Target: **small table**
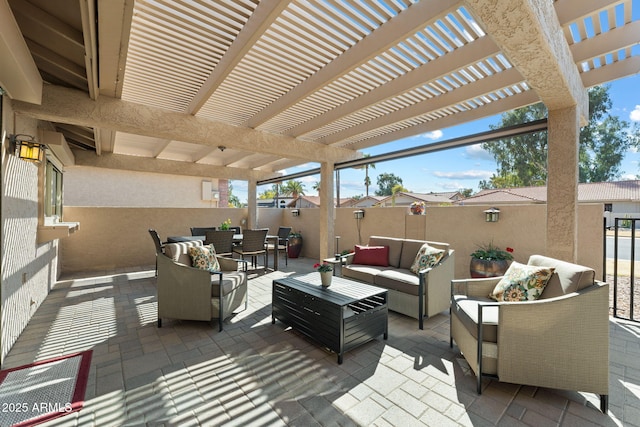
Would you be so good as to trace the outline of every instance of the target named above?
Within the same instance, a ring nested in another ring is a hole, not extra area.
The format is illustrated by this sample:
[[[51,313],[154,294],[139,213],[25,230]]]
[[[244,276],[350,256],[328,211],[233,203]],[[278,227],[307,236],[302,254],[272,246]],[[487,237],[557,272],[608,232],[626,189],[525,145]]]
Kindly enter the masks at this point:
[[[338,354],[338,363],[342,365],[343,353],[382,335],[385,341],[388,337],[388,302],[387,290],[340,277],[333,278],[331,287],[323,288],[320,283],[320,276],[317,272],[304,275],[288,277],[274,280],[272,291],[272,325],[278,319]]]
[[[343,259],[344,258],[340,257],[337,259],[334,257],[332,257],[330,258],[323,259],[323,262],[327,263],[332,264],[333,276],[336,276],[336,269],[337,265],[343,266]]]

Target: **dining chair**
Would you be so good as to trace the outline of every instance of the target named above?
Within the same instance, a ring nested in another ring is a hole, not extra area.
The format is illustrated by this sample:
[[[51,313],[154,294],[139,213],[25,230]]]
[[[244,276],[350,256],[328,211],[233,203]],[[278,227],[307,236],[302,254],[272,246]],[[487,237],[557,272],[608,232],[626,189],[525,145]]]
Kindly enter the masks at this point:
[[[274,251],[274,257],[278,257],[280,251],[283,251],[285,255],[285,265],[288,265],[288,237],[291,231],[292,227],[283,227],[279,227],[277,235],[278,239],[277,243],[273,240],[270,239],[267,243],[267,251]]]
[[[235,232],[232,230],[218,230],[214,231],[206,231],[205,237],[204,244],[213,244],[217,255],[228,257],[232,257],[233,253],[233,240]]]
[[[164,254],[164,247],[166,243],[163,243],[160,238],[159,233],[154,229],[149,229],[148,231],[152,238],[153,239],[156,250],[156,278],[157,276],[158,269],[157,262],[157,255],[160,254]]]
[[[207,231],[213,231],[217,230],[217,227],[191,227],[190,229],[192,237],[193,236],[205,236]]]
[[[233,247],[233,252],[241,255],[242,259],[247,255],[251,257],[254,268],[256,268],[258,255],[263,254],[265,259],[265,270],[267,267],[268,258],[266,247],[266,237],[268,233],[268,229],[262,229],[244,230],[242,243]]]

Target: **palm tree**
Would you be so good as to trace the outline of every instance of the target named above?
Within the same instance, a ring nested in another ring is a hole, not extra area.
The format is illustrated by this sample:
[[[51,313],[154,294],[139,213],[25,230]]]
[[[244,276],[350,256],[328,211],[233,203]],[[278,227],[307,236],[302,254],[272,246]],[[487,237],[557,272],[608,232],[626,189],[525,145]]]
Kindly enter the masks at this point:
[[[402,192],[408,192],[408,190],[400,184],[397,184],[392,187],[392,206],[395,206],[395,200],[397,193]]]
[[[370,196],[369,195],[369,187],[371,184],[371,180],[368,174],[368,172],[369,168],[374,169],[375,169],[375,164],[373,163],[367,163],[367,164],[354,168],[357,169],[365,169],[365,178],[364,182],[366,189],[366,197]],[[364,154],[363,158],[370,157],[370,154]]]
[[[288,180],[281,188],[281,194],[289,195],[296,199],[300,196],[305,194],[305,188],[303,183],[299,181],[293,180]]]

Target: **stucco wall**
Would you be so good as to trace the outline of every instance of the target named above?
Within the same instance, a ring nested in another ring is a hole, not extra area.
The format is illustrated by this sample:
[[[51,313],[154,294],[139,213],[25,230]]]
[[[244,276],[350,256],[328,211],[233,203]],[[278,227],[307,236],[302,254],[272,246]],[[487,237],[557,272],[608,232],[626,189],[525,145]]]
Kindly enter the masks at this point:
[[[335,234],[340,236],[338,250],[352,249],[360,240],[365,245],[370,235],[379,235],[433,240],[449,243],[456,251],[456,278],[468,277],[470,254],[480,244],[491,242],[500,247],[512,247],[516,261],[526,263],[531,254],[546,252],[546,207],[542,205],[501,206],[500,220],[496,223],[485,222],[482,206],[429,207],[425,216],[408,215],[406,207],[365,209],[365,216],[360,222],[360,232],[353,216],[354,208],[336,208]],[[66,207],[65,216],[68,220],[80,222],[80,230],[62,242],[63,271],[91,270],[154,264],[154,250],[147,228],[157,228],[163,239],[170,235],[189,234],[190,225],[217,225],[229,216],[236,225],[247,214],[245,209],[95,208]],[[319,257],[320,249],[319,223],[320,208],[300,209],[300,216],[292,217],[290,209],[266,209],[258,209],[258,227],[267,227],[274,235],[279,225],[288,226],[302,233],[304,243],[301,255],[315,260]],[[599,278],[602,271],[602,204],[584,204],[579,206],[579,263],[590,266],[596,270]],[[333,241],[329,253],[335,251]]]
[[[184,176],[177,176],[162,174],[105,169],[90,167],[73,166],[65,168],[64,183],[64,206],[99,206],[122,207],[169,207],[192,208],[214,208],[218,206],[217,200],[202,200],[202,181],[210,181],[214,190],[218,190],[218,180],[198,177]]]
[[[21,160],[7,152],[5,133],[20,133],[36,135],[37,122],[17,116],[15,130],[10,127],[2,130],[2,200],[1,207],[2,229],[1,246],[2,258],[0,294],[1,303],[0,338],[0,360],[2,361],[44,299],[55,282],[58,271],[58,245],[57,241],[39,245],[36,242],[39,206],[39,174],[43,174],[44,165],[38,166]],[[3,124],[10,125],[15,123],[9,100],[5,98],[3,108]]]

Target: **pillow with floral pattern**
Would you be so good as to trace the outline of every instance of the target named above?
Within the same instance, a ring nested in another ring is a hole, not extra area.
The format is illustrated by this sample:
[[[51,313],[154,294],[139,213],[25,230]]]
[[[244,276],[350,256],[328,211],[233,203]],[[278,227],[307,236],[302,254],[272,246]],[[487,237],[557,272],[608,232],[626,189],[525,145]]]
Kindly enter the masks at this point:
[[[553,267],[546,267],[526,265],[513,261],[502,278],[498,283],[489,297],[499,301],[530,301],[537,300],[541,295],[549,280],[552,276],[555,270]]]
[[[445,250],[435,248],[425,243],[420,249],[417,254],[415,259],[410,268],[410,271],[417,275],[420,270],[432,267],[436,265],[441,261],[445,254]]]
[[[214,245],[210,244],[211,245],[195,246],[187,248],[192,261],[192,266],[196,268],[213,272],[220,271],[220,266],[216,256]]]

